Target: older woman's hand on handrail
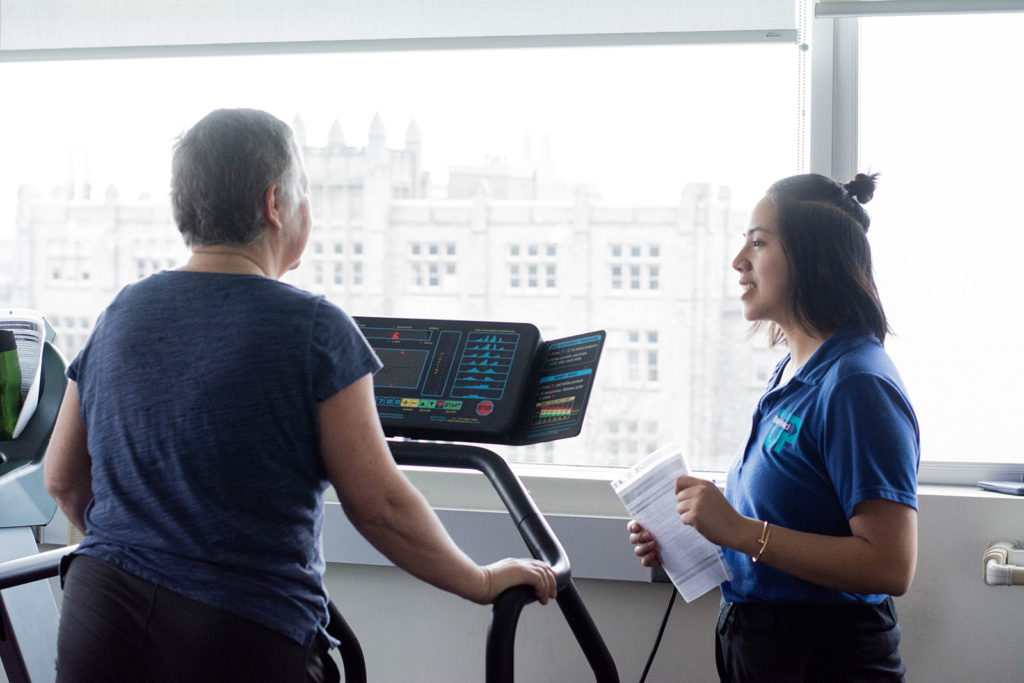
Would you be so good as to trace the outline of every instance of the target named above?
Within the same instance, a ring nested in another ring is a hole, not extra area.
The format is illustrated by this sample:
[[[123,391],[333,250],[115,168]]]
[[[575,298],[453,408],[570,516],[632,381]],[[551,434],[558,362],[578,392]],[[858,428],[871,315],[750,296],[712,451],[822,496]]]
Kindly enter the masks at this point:
[[[555,598],[557,593],[555,572],[550,566],[540,560],[507,558],[483,567],[484,586],[479,599],[473,598],[474,602],[481,604],[490,604],[508,588],[519,585],[527,585],[533,588],[537,600],[542,604],[546,604],[549,599]]]

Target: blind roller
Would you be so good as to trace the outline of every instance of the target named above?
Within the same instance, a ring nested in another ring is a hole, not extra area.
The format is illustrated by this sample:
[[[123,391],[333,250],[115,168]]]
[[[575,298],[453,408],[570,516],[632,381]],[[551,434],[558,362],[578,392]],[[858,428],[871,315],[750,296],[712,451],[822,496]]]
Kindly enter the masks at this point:
[[[744,31],[789,32],[796,29],[795,0],[475,0],[147,0],[0,0],[0,51],[274,43],[443,39],[515,36],[559,36],[693,32],[737,32]]]
[[[815,16],[821,18],[832,18],[866,16],[964,13],[980,13],[1014,11],[1024,11],[1024,0],[818,0],[815,6]]]

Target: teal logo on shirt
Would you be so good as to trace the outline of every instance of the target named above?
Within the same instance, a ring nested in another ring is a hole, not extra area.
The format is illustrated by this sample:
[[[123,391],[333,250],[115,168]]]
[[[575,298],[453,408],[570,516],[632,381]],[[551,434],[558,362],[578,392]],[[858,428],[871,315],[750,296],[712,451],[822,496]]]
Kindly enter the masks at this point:
[[[795,443],[802,424],[801,418],[785,411],[781,411],[776,415],[772,417],[772,426],[764,441],[764,448],[779,453],[785,445]]]

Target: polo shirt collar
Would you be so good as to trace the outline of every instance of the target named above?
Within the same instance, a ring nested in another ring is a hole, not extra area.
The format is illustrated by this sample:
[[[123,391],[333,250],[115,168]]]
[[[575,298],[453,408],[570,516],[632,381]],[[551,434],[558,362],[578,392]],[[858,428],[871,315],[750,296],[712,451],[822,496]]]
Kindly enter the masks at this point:
[[[878,343],[877,339],[870,333],[866,334],[852,329],[844,329],[835,333],[819,346],[805,364],[796,374],[793,379],[808,385],[815,385],[820,382],[836,360],[849,351],[865,344]]]

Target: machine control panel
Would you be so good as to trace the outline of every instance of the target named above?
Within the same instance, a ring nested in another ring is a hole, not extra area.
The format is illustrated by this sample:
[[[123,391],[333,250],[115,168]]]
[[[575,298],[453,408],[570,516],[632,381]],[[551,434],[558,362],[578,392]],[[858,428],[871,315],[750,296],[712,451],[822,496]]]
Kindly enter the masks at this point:
[[[510,444],[526,444],[571,437],[579,434],[605,337],[603,330],[545,342],[536,326],[526,323],[372,317],[355,316],[355,320],[385,367],[373,377],[378,411],[387,436],[412,438]]]

